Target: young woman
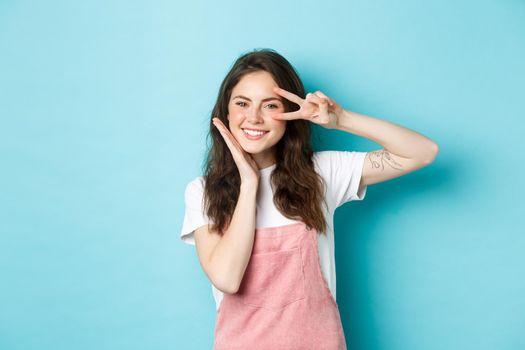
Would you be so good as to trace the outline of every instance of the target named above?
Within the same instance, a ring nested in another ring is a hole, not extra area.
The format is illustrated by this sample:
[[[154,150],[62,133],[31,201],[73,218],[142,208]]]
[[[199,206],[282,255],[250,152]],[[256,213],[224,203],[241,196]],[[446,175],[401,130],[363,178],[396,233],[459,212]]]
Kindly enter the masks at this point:
[[[301,80],[289,62],[274,50],[254,50],[238,58],[222,83],[210,120],[211,147],[208,153],[204,176],[196,178],[187,185],[185,193],[186,211],[181,236],[182,240],[196,246],[200,263],[211,283],[217,307],[214,349],[347,349],[336,298],[333,215],[336,208],[348,201],[364,199],[368,185],[398,177],[430,164],[438,152],[437,144],[423,135],[394,124],[347,110],[320,91],[306,94]],[[331,151],[313,152],[310,142],[310,123],[369,138],[384,147],[370,152]]]

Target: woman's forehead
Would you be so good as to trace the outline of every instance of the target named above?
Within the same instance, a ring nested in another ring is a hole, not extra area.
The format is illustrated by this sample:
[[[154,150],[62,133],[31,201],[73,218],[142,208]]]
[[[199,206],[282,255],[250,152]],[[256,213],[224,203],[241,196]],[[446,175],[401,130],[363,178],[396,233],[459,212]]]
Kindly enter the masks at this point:
[[[273,97],[280,99],[279,97],[273,90],[274,86],[278,86],[271,75],[266,72],[256,72],[245,75],[234,87],[232,91],[232,99],[236,97],[241,96],[248,100],[255,99],[261,100]]]

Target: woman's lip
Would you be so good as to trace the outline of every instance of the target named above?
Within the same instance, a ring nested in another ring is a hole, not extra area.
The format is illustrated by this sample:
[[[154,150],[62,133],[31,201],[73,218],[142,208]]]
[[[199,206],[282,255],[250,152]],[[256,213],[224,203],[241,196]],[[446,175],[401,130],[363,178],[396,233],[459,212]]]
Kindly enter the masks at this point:
[[[260,135],[254,136],[250,135],[243,131],[243,133],[247,139],[252,140],[256,140],[260,139],[268,133],[268,131],[264,131],[264,133]],[[253,129],[246,129],[249,130],[255,130]]]

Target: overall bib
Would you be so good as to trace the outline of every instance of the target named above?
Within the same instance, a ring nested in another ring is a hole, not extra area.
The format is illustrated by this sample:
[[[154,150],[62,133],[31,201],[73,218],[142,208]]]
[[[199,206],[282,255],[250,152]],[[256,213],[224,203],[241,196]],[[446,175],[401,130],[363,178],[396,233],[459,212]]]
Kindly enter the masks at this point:
[[[281,226],[261,228],[256,228],[252,255],[237,293],[231,295],[225,292],[217,313],[214,347],[215,350],[347,350],[338,307],[326,283],[321,271],[317,245],[317,231],[301,222]]]

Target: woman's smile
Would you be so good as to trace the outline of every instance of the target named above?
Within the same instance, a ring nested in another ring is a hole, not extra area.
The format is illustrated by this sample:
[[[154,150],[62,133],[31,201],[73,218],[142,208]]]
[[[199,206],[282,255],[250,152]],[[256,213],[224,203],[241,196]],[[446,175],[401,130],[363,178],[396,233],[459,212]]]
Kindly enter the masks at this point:
[[[260,130],[248,128],[244,128],[241,130],[243,130],[246,137],[247,138],[250,140],[257,140],[261,139],[264,135],[268,133],[269,131]]]

